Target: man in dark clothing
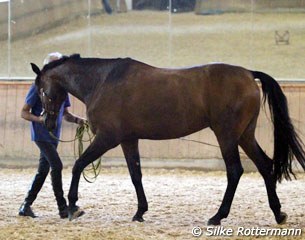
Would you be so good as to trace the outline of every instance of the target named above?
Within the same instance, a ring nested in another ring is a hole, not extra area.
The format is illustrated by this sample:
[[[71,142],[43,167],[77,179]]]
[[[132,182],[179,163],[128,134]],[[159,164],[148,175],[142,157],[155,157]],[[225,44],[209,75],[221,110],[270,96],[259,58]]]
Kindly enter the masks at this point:
[[[28,193],[24,201],[19,210],[19,216],[25,216],[36,217],[31,207],[39,192],[42,187],[51,167],[51,178],[54,194],[57,202],[60,218],[68,218],[68,210],[62,187],[62,170],[63,166],[57,151],[58,140],[53,137],[51,136],[45,126],[43,125],[44,119],[41,115],[42,110],[42,103],[35,85],[33,84],[30,88],[21,112],[21,117],[31,122],[31,138],[36,144],[40,150],[40,156],[38,170],[29,189]],[[66,121],[79,124],[83,124],[85,120],[74,115],[67,110],[70,105],[69,95],[67,97],[60,109],[57,120],[57,127],[52,133],[58,139],[60,134],[62,119],[63,117]],[[44,63],[46,64],[51,61],[57,60],[62,56],[58,53],[50,53]]]

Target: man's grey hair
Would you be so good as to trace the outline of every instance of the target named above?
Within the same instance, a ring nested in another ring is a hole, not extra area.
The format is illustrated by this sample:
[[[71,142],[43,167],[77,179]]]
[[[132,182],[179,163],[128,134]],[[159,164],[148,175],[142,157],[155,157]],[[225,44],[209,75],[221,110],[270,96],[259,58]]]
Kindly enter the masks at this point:
[[[57,52],[52,52],[51,54],[50,52],[44,60],[43,63],[45,65],[51,62],[59,59],[62,58],[63,55],[61,53]]]

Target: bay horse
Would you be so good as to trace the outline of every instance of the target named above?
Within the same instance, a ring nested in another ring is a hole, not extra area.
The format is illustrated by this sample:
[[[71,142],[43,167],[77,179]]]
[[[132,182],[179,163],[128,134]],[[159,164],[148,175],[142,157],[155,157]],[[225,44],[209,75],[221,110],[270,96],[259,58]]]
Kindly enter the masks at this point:
[[[238,147],[240,146],[256,166],[263,178],[266,186],[270,208],[273,212],[277,223],[282,224],[286,222],[287,216],[281,209],[281,205],[276,192],[276,183],[284,178],[288,180],[295,176],[292,169],[292,161],[294,156],[305,171],[305,154],[303,150],[303,144],[296,132],[289,116],[286,98],[277,82],[270,76],[262,72],[248,70],[242,67],[225,64],[211,64],[180,69],[157,68],[129,58],[108,59],[90,58],[81,58],[79,54],[74,54],[45,65],[41,71],[36,64],[31,63],[32,69],[37,75],[35,81],[38,91],[42,93],[41,98],[45,112],[45,125],[50,130],[54,129],[58,111],[67,94],[72,94],[86,105],[86,113],[91,130],[96,136],[94,140],[75,163],[72,172],[72,179],[68,195],[69,205],[69,220],[79,217],[80,208],[77,206],[79,179],[84,168],[109,150],[120,144],[126,159],[131,178],[137,194],[138,208],[133,221],[144,221],[143,215],[148,209],[148,205],[142,184],[142,178],[139,149],[138,145],[139,139],[161,140],[178,138],[195,132],[205,128],[210,127],[216,135],[227,170],[227,186],[219,211],[207,221],[209,225],[220,225],[222,219],[228,216],[236,189],[240,178],[243,173]],[[263,100],[268,102],[274,127],[274,155],[272,159],[267,156],[257,142],[255,136],[255,131],[261,104],[260,89],[255,81],[256,77],[262,83]]]

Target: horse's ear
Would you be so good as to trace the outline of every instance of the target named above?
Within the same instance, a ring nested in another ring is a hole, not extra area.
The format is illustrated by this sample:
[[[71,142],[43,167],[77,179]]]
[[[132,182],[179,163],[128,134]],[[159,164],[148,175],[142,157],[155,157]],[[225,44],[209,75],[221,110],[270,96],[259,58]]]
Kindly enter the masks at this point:
[[[33,72],[37,74],[38,76],[41,72],[39,68],[36,64],[32,63],[31,64],[31,65]]]

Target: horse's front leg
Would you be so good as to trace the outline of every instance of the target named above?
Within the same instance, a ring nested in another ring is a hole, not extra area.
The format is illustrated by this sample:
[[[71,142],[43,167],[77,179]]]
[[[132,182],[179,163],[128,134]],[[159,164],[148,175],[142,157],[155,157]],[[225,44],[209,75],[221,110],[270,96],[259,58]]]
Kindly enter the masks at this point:
[[[138,140],[133,140],[131,141],[126,141],[122,143],[121,144],[127,163],[131,178],[133,183],[136,190],[138,201],[138,209],[134,217],[133,216],[133,221],[137,221],[142,222],[144,221],[143,216],[143,215],[148,209],[148,205],[144,191],[142,183],[142,175],[141,171],[140,158],[138,146]]]
[[[76,203],[78,199],[78,189],[80,177],[83,170],[87,166],[98,158],[110,149],[118,145],[110,136],[103,135],[101,134],[97,134],[94,140],[80,157],[75,163],[72,172],[72,179],[68,196],[69,202],[69,219],[70,221],[84,214],[84,212],[80,210]]]

